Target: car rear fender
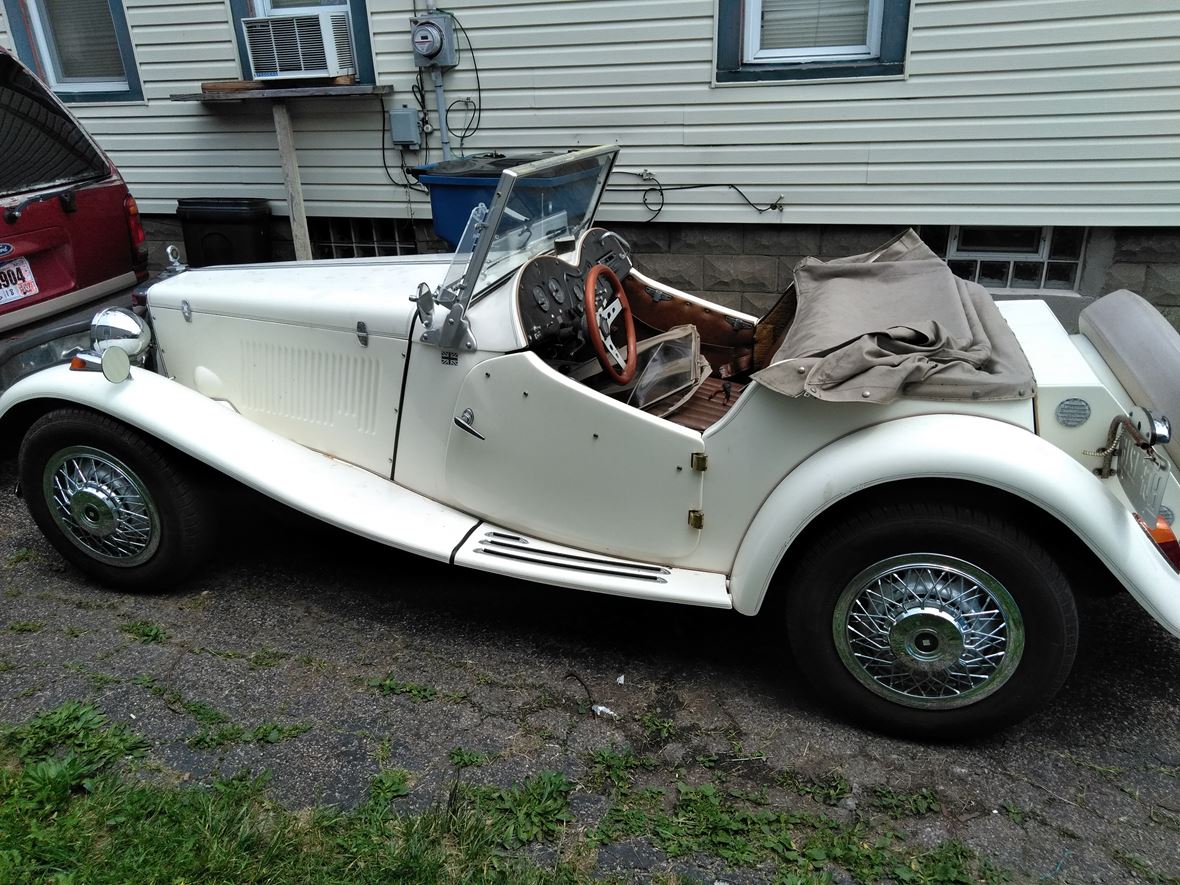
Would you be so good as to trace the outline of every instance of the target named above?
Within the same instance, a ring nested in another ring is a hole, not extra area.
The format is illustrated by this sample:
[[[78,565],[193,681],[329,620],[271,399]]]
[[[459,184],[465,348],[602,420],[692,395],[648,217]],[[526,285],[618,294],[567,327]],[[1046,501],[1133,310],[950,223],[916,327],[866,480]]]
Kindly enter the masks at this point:
[[[734,608],[746,614],[758,613],[780,562],[794,542],[815,519],[849,496],[885,483],[923,479],[963,480],[1001,490],[1032,503],[1075,534],[1155,619],[1171,632],[1180,637],[1180,579],[1142,530],[1116,492],[1117,480],[1099,480],[1079,463],[1033,433],[1003,422],[970,416],[930,415],[899,419],[862,430],[841,439],[811,456],[779,483],[754,518],[737,552],[730,582]]]

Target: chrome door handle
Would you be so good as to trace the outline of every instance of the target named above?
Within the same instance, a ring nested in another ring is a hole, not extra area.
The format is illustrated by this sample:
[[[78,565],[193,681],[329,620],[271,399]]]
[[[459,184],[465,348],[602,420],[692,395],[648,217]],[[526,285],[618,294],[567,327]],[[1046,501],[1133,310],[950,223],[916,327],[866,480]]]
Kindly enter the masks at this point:
[[[467,408],[460,415],[454,418],[454,424],[461,429],[480,440],[485,440],[485,437],[475,429],[473,425],[474,419],[474,413],[472,409]]]

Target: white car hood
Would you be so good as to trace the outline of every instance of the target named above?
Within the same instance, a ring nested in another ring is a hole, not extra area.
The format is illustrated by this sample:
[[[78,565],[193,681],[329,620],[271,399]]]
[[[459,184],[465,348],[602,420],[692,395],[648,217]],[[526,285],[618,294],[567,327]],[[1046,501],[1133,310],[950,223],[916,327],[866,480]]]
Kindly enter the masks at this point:
[[[451,258],[448,254],[377,259],[362,259],[227,266],[193,269],[158,282],[149,289],[148,299],[151,310],[181,310],[184,302],[193,314],[228,316],[316,327],[355,331],[357,321],[363,321],[370,333],[407,338],[416,308],[411,299],[422,282],[434,289],[443,282]]]

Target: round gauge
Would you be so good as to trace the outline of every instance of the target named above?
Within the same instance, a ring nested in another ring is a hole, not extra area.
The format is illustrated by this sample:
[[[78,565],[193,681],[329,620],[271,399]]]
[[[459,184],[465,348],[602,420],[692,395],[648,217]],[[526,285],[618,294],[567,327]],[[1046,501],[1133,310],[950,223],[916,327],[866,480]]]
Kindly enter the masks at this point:
[[[532,294],[537,305],[542,311],[549,311],[549,302],[544,289],[539,285],[532,288]]]
[[[553,298],[559,305],[565,303],[565,293],[557,278],[551,277],[548,282],[548,286],[549,292]]]

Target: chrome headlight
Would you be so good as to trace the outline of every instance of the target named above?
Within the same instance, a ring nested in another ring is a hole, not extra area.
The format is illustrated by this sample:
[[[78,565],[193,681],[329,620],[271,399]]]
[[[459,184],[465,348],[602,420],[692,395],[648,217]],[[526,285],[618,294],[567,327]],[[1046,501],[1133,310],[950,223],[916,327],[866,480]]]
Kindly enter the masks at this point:
[[[104,309],[95,315],[91,323],[90,331],[92,347],[97,353],[101,354],[111,347],[117,347],[125,351],[129,357],[135,358],[145,353],[151,345],[152,339],[150,327],[143,319],[129,309],[113,307]]]

